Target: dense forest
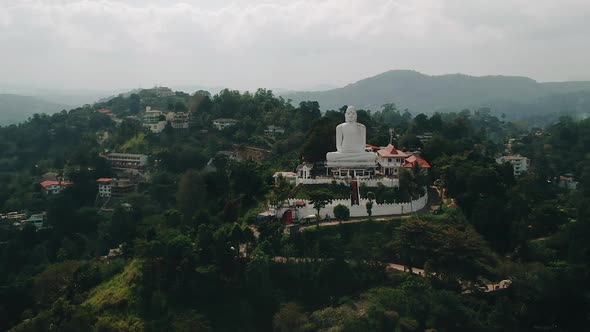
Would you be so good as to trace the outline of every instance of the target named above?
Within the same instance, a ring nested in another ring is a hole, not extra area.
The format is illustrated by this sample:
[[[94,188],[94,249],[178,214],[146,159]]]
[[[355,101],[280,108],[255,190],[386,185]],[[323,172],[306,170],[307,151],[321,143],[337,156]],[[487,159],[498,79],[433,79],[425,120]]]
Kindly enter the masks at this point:
[[[367,142],[380,147],[391,143],[406,150],[419,150],[433,168],[424,181],[443,194],[438,213],[418,213],[409,216],[309,228],[289,235],[280,220],[257,220],[257,214],[287,195],[293,188],[271,177],[275,171],[293,171],[299,163],[323,161],[325,153],[334,149],[334,127],[342,121],[345,107],[321,113],[318,101],[304,101],[296,105],[262,88],[253,93],[224,90],[212,96],[206,92],[161,94],[151,89],[51,115],[36,114],[22,124],[0,127],[0,212],[47,213],[46,226],[39,229],[29,223],[20,229],[3,224],[0,228],[0,330],[25,331],[424,331],[584,331],[590,323],[590,120],[579,121],[565,116],[545,128],[527,127],[494,116],[488,108],[427,115],[401,111],[392,102],[374,110],[359,110],[357,119],[367,127]],[[103,155],[111,151],[149,154],[149,180],[107,210],[96,207],[97,179],[116,174]],[[166,112],[190,112],[190,130],[181,132],[168,127],[156,135],[137,121],[147,106]],[[495,158],[506,151],[510,139],[510,151],[531,158],[531,169],[524,175],[515,178],[511,165],[497,163]],[[245,144],[270,151],[268,157],[259,161],[236,161],[219,153]],[[38,183],[50,171],[74,183],[58,195],[45,195]],[[565,173],[580,182],[576,190],[567,190],[557,184]],[[212,129],[213,119],[234,118],[238,124],[221,130]],[[393,263],[427,272],[421,275],[387,268]],[[510,280],[508,288],[487,292],[484,285]],[[268,124],[284,128],[284,134],[265,135]],[[101,260],[113,248],[120,248],[121,255],[113,259]],[[116,123],[99,109],[110,109],[120,121]],[[376,192],[377,202],[386,200],[386,193]],[[400,193],[409,189],[400,178]],[[426,133],[432,136],[427,142],[419,138]],[[96,139],[108,131],[107,141]]]

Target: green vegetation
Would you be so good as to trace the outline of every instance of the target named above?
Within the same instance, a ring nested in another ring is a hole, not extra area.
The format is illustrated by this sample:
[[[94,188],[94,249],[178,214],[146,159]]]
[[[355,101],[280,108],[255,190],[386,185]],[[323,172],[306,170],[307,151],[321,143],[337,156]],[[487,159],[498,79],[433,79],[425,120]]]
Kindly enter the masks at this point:
[[[342,220],[345,221],[349,219],[350,217],[350,210],[345,206],[341,204],[339,204],[333,208],[333,213],[336,219]]]
[[[341,88],[318,92],[298,92],[284,95],[296,103],[308,100],[317,100],[326,110],[339,108],[344,99],[355,105],[363,105],[374,110],[393,100],[401,107],[419,113],[431,113],[435,111],[446,111],[474,107],[487,107],[495,110],[498,116],[502,114],[513,120],[528,118],[538,122],[544,116],[554,120],[556,116],[548,116],[552,113],[566,111],[576,114],[583,114],[589,107],[590,82],[540,83],[525,77],[493,76],[476,77],[458,74],[431,76],[408,70],[393,70],[367,78]]]
[[[249,93],[225,90],[214,96],[202,91],[193,94],[151,89],[50,116],[37,114],[24,123],[0,128],[0,212],[48,213],[44,228],[0,221],[0,330],[27,331],[210,331],[313,331],[317,330],[376,331],[528,331],[533,330],[582,331],[589,325],[590,215],[590,120],[578,121],[565,117],[543,129],[523,127],[493,116],[489,109],[414,116],[389,102],[374,112],[359,110],[358,119],[367,126],[368,143],[417,150],[433,167],[428,172],[418,167],[400,171],[400,188],[360,186],[360,193],[375,204],[404,201],[421,195],[425,185],[443,195],[437,213],[423,212],[387,221],[370,220],[313,227],[298,232],[271,218],[260,221],[256,216],[270,204],[280,206],[290,197],[309,198],[317,211],[334,199],[350,197],[350,186],[335,184],[295,187],[283,178],[273,179],[273,171],[293,171],[299,163],[321,161],[333,147],[333,127],[342,120],[342,108],[321,114],[318,102],[306,101],[296,106],[264,89]],[[96,179],[117,174],[100,154],[120,150],[149,153],[148,181],[139,184],[136,192],[114,202],[111,210],[98,209]],[[157,136],[132,119],[148,106],[171,112],[191,112],[191,129],[178,132],[169,127]],[[528,172],[515,178],[511,164],[496,164],[495,157],[506,150],[510,138],[510,149],[533,160]],[[48,171],[75,183],[58,195],[44,195],[38,184]],[[263,159],[238,161],[219,151],[237,151],[247,145],[271,151]],[[218,132],[212,125],[213,118],[237,118],[238,124]],[[560,188],[560,176],[568,173],[579,182],[577,191]],[[95,110],[109,108],[122,120],[118,125]],[[285,134],[265,135],[267,125],[285,127]],[[488,284],[509,286],[493,292],[484,292]],[[99,144],[97,135],[106,131],[110,138]],[[342,207],[334,212],[344,221],[347,215]]]

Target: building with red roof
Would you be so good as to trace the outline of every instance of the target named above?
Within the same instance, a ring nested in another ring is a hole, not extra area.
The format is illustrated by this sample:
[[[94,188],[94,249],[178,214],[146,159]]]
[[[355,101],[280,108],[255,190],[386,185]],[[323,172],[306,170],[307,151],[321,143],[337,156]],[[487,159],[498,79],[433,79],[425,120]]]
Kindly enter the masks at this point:
[[[420,157],[415,155],[411,155],[410,157],[406,158],[406,162],[403,167],[406,168],[412,168],[418,163],[421,168],[426,169],[430,169],[431,167],[429,163],[427,161]]]
[[[47,195],[51,194],[53,195],[58,194],[62,191],[67,187],[73,185],[73,183],[68,181],[63,181],[48,180],[40,182],[40,186],[42,187],[43,193]]]
[[[417,162],[421,168],[430,169],[431,165],[425,160],[418,155],[412,152],[406,152],[396,149],[391,143],[388,146],[377,151],[379,168],[383,175],[388,176],[397,176],[400,168],[412,168]]]
[[[124,196],[131,193],[135,192],[136,185],[128,179],[102,178],[96,180],[98,187],[98,195],[101,197],[109,197],[113,196],[117,197]]]
[[[399,168],[404,166],[405,160],[409,155],[409,154],[397,149],[390,143],[388,146],[377,151],[377,160],[380,169],[383,174],[387,176],[397,176]]]

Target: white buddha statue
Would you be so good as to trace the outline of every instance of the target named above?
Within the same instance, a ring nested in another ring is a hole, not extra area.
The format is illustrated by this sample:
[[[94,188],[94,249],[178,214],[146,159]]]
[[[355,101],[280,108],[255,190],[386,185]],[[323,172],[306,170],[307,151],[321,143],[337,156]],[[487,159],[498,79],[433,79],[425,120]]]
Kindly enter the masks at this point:
[[[326,158],[328,162],[328,166],[346,166],[344,165],[374,166],[376,159],[376,154],[372,152],[365,152],[366,142],[366,128],[363,124],[357,123],[357,114],[356,110],[353,106],[349,106],[345,113],[345,123],[339,124],[336,128],[336,152],[331,152],[327,153]]]

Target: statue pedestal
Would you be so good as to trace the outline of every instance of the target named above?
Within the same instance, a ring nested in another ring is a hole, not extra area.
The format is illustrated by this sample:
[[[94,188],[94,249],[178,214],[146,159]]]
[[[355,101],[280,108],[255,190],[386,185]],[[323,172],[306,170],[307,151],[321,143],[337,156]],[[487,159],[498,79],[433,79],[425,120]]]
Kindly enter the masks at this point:
[[[376,168],[377,164],[376,165],[376,161],[367,160],[363,161],[332,161],[328,160],[325,165],[329,168],[340,168],[355,169],[372,168]]]

